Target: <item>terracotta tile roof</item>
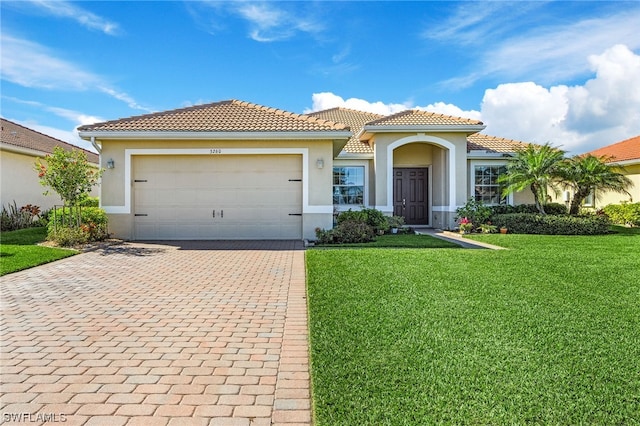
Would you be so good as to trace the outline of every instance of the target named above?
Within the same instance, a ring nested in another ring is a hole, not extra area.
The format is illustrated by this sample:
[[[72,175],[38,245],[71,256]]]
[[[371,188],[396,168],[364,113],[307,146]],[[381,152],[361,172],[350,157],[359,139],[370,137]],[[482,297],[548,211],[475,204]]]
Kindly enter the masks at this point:
[[[121,119],[80,127],[78,131],[128,131],[227,132],[293,132],[316,131],[349,131],[348,127],[344,124],[305,115],[297,114],[273,108],[236,100],[228,100],[219,102]]]
[[[2,118],[0,118],[1,124],[0,141],[6,144],[38,151],[47,154],[53,153],[54,147],[59,146],[67,151],[74,150],[81,150],[85,152],[89,162],[97,164],[99,160],[98,155],[92,152],[36,131]]]
[[[360,132],[366,123],[385,117],[379,114],[355,110],[346,108],[337,107],[330,109],[310,113],[307,115],[337,122],[344,123],[349,126],[353,134],[347,143],[344,149],[345,152],[358,154],[363,153],[373,153],[372,147],[367,143],[359,140],[357,136]]]
[[[634,160],[640,160],[640,135],[638,135],[629,139],[603,147],[592,151],[588,153],[594,156],[601,157],[599,156],[611,157],[610,162],[614,162]]]
[[[418,110],[407,110],[375,120],[366,124],[369,126],[409,126],[413,125],[417,126],[422,125],[483,125],[481,121],[435,113]]]
[[[485,150],[489,152],[502,153],[510,153],[522,148],[526,147],[527,143],[519,141],[503,138],[478,133],[467,136],[467,151],[476,150]]]

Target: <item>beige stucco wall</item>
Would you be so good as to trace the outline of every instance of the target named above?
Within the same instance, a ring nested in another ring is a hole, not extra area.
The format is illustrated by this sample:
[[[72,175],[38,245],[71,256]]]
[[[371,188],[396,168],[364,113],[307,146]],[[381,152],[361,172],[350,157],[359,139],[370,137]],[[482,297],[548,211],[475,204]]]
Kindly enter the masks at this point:
[[[34,165],[37,159],[43,157],[1,149],[0,154],[0,204],[6,208],[15,201],[17,208],[29,204],[40,206],[42,211],[50,209],[55,205],[61,205],[62,202],[59,196],[51,189],[48,195],[42,195],[48,189],[41,185],[36,171],[34,171]],[[98,187],[94,187],[90,196],[99,196],[99,191]]]
[[[618,204],[624,202],[640,202],[640,164],[625,166],[623,173],[630,179],[633,184],[633,186],[627,190],[631,195],[612,192],[599,192],[596,198],[594,207],[598,209],[610,204]]]
[[[109,140],[99,140],[102,147],[101,158],[105,168],[108,160],[113,159],[115,163],[115,168],[106,170],[102,177],[101,198],[102,207],[119,206],[125,206],[125,185],[131,185],[131,182],[125,182],[125,149],[223,149],[237,148],[248,149],[289,148],[308,148],[307,164],[309,180],[308,185],[308,201],[312,211],[314,207],[328,209],[331,213],[324,213],[310,212],[303,214],[303,238],[315,239],[315,228],[331,228],[333,222],[332,215],[332,180],[333,142],[329,140],[302,140],[282,141],[260,140]],[[128,239],[133,239],[133,211],[129,213],[108,213],[110,232],[121,238]],[[317,159],[322,159],[324,163],[324,168],[317,168]],[[128,201],[132,206],[132,200]]]

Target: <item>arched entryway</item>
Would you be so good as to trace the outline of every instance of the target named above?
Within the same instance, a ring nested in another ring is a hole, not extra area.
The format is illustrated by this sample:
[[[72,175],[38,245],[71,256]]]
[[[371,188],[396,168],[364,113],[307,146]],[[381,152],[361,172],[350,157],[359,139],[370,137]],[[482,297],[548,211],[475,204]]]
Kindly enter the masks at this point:
[[[424,135],[416,135],[397,140],[388,146],[388,171],[387,178],[390,209],[394,215],[405,217],[405,224],[417,226],[433,226],[434,220],[434,214],[451,210],[449,205],[455,198],[455,176],[453,162],[455,155],[455,146],[450,142],[436,137]]]

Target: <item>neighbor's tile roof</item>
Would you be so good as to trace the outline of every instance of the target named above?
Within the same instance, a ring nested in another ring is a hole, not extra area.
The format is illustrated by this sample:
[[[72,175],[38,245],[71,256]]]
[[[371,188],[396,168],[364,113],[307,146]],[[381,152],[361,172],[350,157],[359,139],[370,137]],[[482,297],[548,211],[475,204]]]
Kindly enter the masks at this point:
[[[481,121],[424,111],[418,110],[407,110],[384,117],[367,123],[367,126],[401,126],[438,125],[483,125]]]
[[[305,115],[298,114],[237,100],[229,100],[219,102],[121,119],[79,127],[79,131],[127,131],[228,132],[287,132],[310,131],[349,131],[348,127],[344,124]]]
[[[592,151],[587,154],[599,157],[602,156],[611,157],[610,162],[616,162],[640,159],[640,135],[638,135],[629,139],[603,147]]]
[[[526,147],[527,143],[519,141],[477,133],[467,136],[467,151],[476,150],[481,150],[498,153],[511,153],[523,148]]]
[[[97,154],[60,140],[12,122],[3,118],[0,118],[1,123],[0,142],[18,147],[30,149],[47,154],[53,153],[54,147],[59,146],[67,151],[74,150],[81,150],[85,152],[89,162],[97,164],[99,158]]]
[[[357,136],[360,132],[366,123],[385,117],[379,114],[338,107],[330,109],[310,113],[307,115],[337,122],[344,123],[349,126],[353,134],[345,146],[344,151],[350,153],[373,153],[373,150],[369,144],[359,140]]]

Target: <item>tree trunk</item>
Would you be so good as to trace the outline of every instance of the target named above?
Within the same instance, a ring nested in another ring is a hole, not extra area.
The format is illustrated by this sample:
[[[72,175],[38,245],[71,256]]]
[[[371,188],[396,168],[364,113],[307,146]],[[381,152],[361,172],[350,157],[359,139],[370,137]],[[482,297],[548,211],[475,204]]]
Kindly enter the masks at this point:
[[[533,192],[535,205],[540,214],[546,215],[543,204],[541,202],[540,197],[540,193],[539,189],[536,184],[531,184],[531,191]]]
[[[574,216],[579,214],[580,208],[584,199],[588,196],[589,190],[586,191],[579,188],[575,193],[571,201],[569,210],[569,214]]]

